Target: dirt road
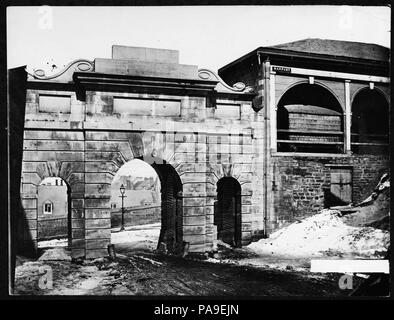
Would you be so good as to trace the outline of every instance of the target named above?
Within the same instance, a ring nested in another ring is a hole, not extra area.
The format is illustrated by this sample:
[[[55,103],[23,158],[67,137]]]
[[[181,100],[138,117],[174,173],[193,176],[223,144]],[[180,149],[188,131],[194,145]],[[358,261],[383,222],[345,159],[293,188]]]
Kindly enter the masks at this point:
[[[16,274],[15,294],[24,295],[133,295],[156,296],[277,296],[283,297],[292,296],[314,296],[318,297],[345,296],[348,292],[339,289],[338,284],[339,275],[319,274],[313,274],[292,270],[284,271],[185,259],[148,252],[134,252],[128,256],[121,255],[114,262],[107,259],[98,259],[94,261],[77,264],[67,261],[28,261],[18,266]],[[51,270],[53,285],[40,290],[40,278],[45,274],[45,270]]]

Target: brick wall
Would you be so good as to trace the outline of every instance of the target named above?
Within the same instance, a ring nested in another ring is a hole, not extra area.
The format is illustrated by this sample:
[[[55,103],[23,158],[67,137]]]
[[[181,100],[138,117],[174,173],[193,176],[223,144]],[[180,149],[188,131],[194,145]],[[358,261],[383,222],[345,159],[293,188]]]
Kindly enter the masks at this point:
[[[387,156],[359,156],[323,157],[282,156],[278,155],[272,157],[273,183],[273,201],[274,211],[271,217],[271,228],[274,230],[279,228],[286,223],[318,213],[325,206],[325,196],[324,189],[330,187],[330,167],[341,166],[352,168],[353,186],[352,198],[354,203],[361,201],[371,193],[384,172],[388,172],[389,168],[389,161]]]

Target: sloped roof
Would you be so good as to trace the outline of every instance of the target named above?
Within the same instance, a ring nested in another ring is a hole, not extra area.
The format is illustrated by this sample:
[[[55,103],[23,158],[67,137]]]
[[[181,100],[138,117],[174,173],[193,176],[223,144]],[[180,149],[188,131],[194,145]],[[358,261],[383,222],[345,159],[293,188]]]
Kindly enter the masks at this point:
[[[288,112],[295,113],[309,114],[318,115],[320,115],[341,116],[342,115],[338,112],[327,108],[317,106],[307,105],[287,105],[283,106]]]
[[[349,57],[353,58],[366,59],[380,61],[389,61],[389,48],[374,44],[357,42],[312,38],[308,38],[302,40],[286,43],[268,47],[278,49],[302,52],[328,55]]]

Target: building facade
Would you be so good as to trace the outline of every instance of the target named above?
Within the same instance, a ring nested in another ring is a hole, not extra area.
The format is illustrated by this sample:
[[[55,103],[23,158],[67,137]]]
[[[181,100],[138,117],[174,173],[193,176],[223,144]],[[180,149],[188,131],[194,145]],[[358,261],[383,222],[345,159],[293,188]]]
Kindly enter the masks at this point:
[[[266,175],[264,179],[264,212],[266,212],[266,229],[268,233],[290,222],[318,212],[325,207],[359,202],[371,193],[382,175],[389,170],[390,81],[389,76],[389,49],[376,45],[350,42],[316,39],[307,39],[270,47],[261,47],[220,69],[218,73],[229,85],[239,80],[258,89],[258,95],[254,102],[255,110],[264,114],[265,157],[264,164]]]
[[[151,165],[159,176],[161,187],[161,231],[159,241],[167,251],[177,253],[187,244],[189,252],[201,253],[212,250],[215,237],[235,246],[247,245],[255,237],[265,235],[298,218],[316,213],[325,206],[359,201],[372,190],[382,173],[388,171],[388,120],[389,100],[388,49],[362,44],[346,46],[315,39],[274,48],[259,48],[219,70],[219,74],[196,66],[179,64],[177,51],[169,50],[113,46],[112,59],[76,60],[59,73],[48,76],[38,69],[28,77],[27,86],[21,193],[23,209],[23,219],[28,227],[20,235],[19,243],[37,240],[37,187],[45,177],[59,177],[67,183],[69,190],[70,244],[73,257],[93,258],[106,255],[110,239],[111,217],[111,185],[116,172],[131,159],[140,159]],[[304,52],[316,47],[324,52]],[[355,51],[365,56],[353,57]]]
[[[111,213],[111,184],[116,173],[123,165],[133,159],[143,160],[155,169],[160,179],[161,189],[161,227],[160,241],[169,252],[179,251],[188,242],[189,252],[206,252],[212,249],[214,232],[214,204],[217,198],[217,184],[223,178],[234,179],[241,188],[242,201],[237,204],[237,228],[234,218],[227,228],[237,231],[237,245],[249,243],[259,215],[254,206],[259,204],[259,193],[253,191],[252,177],[262,176],[257,164],[260,158],[259,149],[260,139],[252,136],[260,130],[261,116],[252,110],[252,101],[255,95],[250,89],[239,83],[232,87],[228,86],[213,72],[190,65],[178,64],[178,51],[114,46],[111,59],[77,60],[55,75],[47,76],[39,69],[28,77],[27,86],[21,193],[23,209],[23,219],[28,227],[20,233],[19,243],[23,246],[24,241],[37,242],[37,187],[45,177],[58,177],[64,180],[69,188],[71,249],[73,257],[95,258],[107,254],[107,247],[110,243]],[[221,202],[227,202],[234,198],[230,190]]]

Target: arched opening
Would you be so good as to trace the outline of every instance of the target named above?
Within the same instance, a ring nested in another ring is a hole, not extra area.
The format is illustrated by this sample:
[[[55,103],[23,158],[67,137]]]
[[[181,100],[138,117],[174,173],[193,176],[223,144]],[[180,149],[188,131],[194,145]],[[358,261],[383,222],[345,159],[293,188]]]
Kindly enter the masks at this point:
[[[343,136],[343,112],[340,103],[330,91],[319,85],[315,84],[302,83],[294,86],[287,90],[278,103],[277,114],[277,150],[281,152],[295,152],[334,153],[343,152],[343,147],[344,143]]]
[[[387,101],[383,95],[378,90],[366,88],[360,91],[355,97],[352,104],[351,147],[352,151],[357,154],[381,154],[388,153],[389,135],[389,106]]]
[[[241,241],[242,237],[241,230],[241,187],[238,181],[231,177],[223,177],[217,183],[217,200],[214,207],[214,224],[217,228],[217,239],[236,247],[241,247]]]
[[[59,247],[67,247],[71,238],[70,197],[70,191],[68,186],[64,180],[58,177],[47,177],[39,184],[37,192],[37,234],[38,248]]]
[[[161,161],[147,163],[140,159],[133,159],[122,166],[115,175],[111,187],[111,234],[111,241],[115,246],[117,251],[128,252],[138,250],[149,251],[157,249],[175,253],[182,243],[182,185],[178,175],[172,166]]]

